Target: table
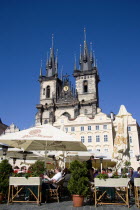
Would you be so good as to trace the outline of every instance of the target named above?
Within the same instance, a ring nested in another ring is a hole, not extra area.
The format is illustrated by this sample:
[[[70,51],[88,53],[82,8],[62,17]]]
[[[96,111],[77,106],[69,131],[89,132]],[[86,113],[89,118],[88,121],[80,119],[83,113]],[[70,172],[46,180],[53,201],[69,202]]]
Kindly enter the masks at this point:
[[[129,205],[128,188],[128,184],[130,180],[129,178],[109,178],[104,180],[104,179],[95,178],[95,206],[96,208],[97,204],[110,204],[123,205],[127,205],[129,209]],[[111,202],[109,203],[101,201],[101,200],[107,191],[108,187],[109,188],[115,189],[115,193],[123,202],[124,203]],[[101,188],[100,187],[103,189],[100,196],[98,198],[97,195],[97,188]],[[122,196],[121,191],[122,193],[121,188],[124,188],[125,198]]]
[[[42,178],[40,177],[29,177],[28,179],[24,177],[10,177],[9,180],[9,185],[8,200],[8,204],[14,202],[31,202],[29,203],[35,202],[39,205],[41,202],[41,194]],[[19,194],[23,188],[25,188],[26,187],[28,191],[29,190],[31,194],[35,199],[35,201],[20,201],[14,200]],[[32,191],[31,186],[37,186],[37,195]],[[17,192],[14,192],[14,188],[15,190]]]
[[[136,206],[138,206],[139,209],[140,207],[140,202],[139,198],[140,184],[140,178],[134,178],[134,186],[135,198],[135,202]]]

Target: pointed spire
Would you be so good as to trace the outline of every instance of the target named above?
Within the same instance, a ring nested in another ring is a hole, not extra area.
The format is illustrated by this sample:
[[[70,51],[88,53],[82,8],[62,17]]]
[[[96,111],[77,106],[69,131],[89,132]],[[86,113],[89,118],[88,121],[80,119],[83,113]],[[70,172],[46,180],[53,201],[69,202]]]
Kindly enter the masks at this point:
[[[48,52],[47,50],[47,54],[46,65],[46,71],[49,67],[49,60],[48,56]]]
[[[92,42],[90,42],[90,62],[93,63],[93,59],[92,46]]]
[[[81,47],[82,47],[80,43],[80,57],[79,62],[81,65],[82,61],[82,54]]]
[[[81,53],[81,47],[80,50],[80,60],[79,64],[80,62],[80,68],[78,68],[82,71],[87,71],[92,69],[92,64],[93,60],[92,56],[92,52],[91,51],[89,56],[89,54],[87,45],[86,40],[86,30],[84,27],[84,48],[83,46],[84,50],[83,48],[83,53]]]
[[[42,60],[41,58],[40,70],[40,77],[42,77]]]
[[[77,68],[76,63],[76,53],[74,56],[75,60],[74,65],[74,70],[78,69]]]
[[[84,40],[86,43],[86,28],[84,28]]]
[[[58,72],[58,48],[56,51],[56,56],[55,63],[56,75]]]
[[[54,34],[52,34],[52,50],[54,47]]]
[[[93,50],[93,57],[94,63],[94,67],[96,67],[96,61],[95,52]]]
[[[52,45],[50,49],[50,53],[49,60],[47,63],[48,63],[47,66],[47,77],[54,77],[55,76],[56,77],[57,76],[58,68],[58,60],[57,55],[55,60],[54,49],[54,36],[52,33]]]
[[[88,57],[88,53],[86,39],[86,29],[84,27],[84,54],[83,61],[86,62],[87,62]]]

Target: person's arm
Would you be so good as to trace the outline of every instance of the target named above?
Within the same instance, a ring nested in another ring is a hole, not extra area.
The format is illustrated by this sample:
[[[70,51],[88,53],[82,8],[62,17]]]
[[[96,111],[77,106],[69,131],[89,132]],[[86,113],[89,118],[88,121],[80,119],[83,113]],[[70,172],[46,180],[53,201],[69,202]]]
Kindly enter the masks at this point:
[[[50,181],[52,180],[46,175],[44,175],[44,178],[48,179]]]

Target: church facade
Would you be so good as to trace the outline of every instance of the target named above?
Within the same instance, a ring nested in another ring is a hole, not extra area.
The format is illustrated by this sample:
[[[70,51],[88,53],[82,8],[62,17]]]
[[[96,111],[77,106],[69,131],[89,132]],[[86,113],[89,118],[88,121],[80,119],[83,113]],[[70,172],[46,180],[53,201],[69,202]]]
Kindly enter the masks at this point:
[[[52,124],[62,115],[66,116],[70,119],[76,119],[80,114],[84,114],[90,118],[93,118],[97,112],[98,106],[99,106],[98,87],[99,80],[98,70],[96,66],[96,62],[93,56],[92,50],[88,51],[88,48],[86,40],[84,40],[83,53],[81,49],[79,65],[80,63],[80,69],[76,69],[76,64],[75,62],[73,75],[75,78],[76,83],[74,88],[69,79],[69,75],[64,75],[62,79],[58,78],[58,62],[57,55],[55,58],[53,42],[52,40],[52,47],[50,50],[50,56],[46,63],[46,75],[42,75],[42,68],[41,66],[39,79],[40,85],[40,103],[36,106],[38,110],[36,117],[36,125],[39,124],[51,123]]]
[[[118,115],[113,115],[113,112],[109,116],[102,112],[99,106],[98,84],[100,80],[96,63],[92,50],[92,46],[89,51],[86,38],[84,39],[83,50],[80,45],[80,49],[79,69],[77,69],[75,61],[73,75],[75,79],[75,88],[71,83],[67,74],[60,78],[58,76],[58,60],[56,55],[55,57],[53,39],[52,40],[52,45],[49,58],[46,63],[46,75],[42,75],[42,67],[41,65],[39,78],[40,86],[40,103],[36,105],[37,111],[35,118],[35,125],[37,125],[49,123],[58,128],[63,130],[69,134],[82,141],[86,146],[88,151],[103,155],[113,160],[113,154],[115,154],[114,145],[114,140],[120,150],[117,153],[116,157],[119,161],[123,160],[123,152],[120,156],[120,151],[125,147],[128,153],[128,156],[132,166],[136,169],[140,165],[136,158],[140,153],[139,127],[136,121],[129,112],[128,113],[125,107],[121,105]],[[119,132],[120,126],[123,131],[121,135]],[[121,122],[117,119],[123,118]],[[124,120],[123,116],[127,116]],[[125,132],[125,136],[123,136]]]

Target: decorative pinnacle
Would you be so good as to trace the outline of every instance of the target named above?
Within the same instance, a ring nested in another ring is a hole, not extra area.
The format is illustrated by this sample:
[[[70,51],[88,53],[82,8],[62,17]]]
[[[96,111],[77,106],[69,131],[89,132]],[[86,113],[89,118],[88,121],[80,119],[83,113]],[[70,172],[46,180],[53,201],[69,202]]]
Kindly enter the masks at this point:
[[[40,76],[42,76],[42,60],[41,58],[40,70]]]

